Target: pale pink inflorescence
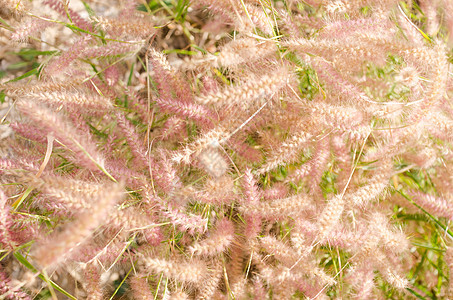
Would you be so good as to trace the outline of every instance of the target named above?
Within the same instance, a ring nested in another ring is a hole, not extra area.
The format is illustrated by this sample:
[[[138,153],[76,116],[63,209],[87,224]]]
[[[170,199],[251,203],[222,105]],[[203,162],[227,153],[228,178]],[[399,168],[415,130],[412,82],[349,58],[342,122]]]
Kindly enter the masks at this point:
[[[16,31],[11,35],[11,39],[15,41],[22,42],[27,42],[28,38],[33,35],[37,33],[41,33],[43,31],[48,27],[52,26],[52,23],[48,21],[37,18],[32,18],[34,19],[31,19],[20,27],[16,29]]]
[[[148,283],[146,278],[147,277],[142,274],[136,274],[129,279],[129,282],[133,291],[134,299],[140,300],[144,300],[149,299],[154,297],[153,293],[151,292],[151,288]]]
[[[21,299],[26,300],[32,299],[31,297],[24,292],[21,291],[19,287],[15,286],[1,268],[0,269],[0,295],[6,299],[17,300]]]
[[[44,0],[43,3],[44,4],[50,7],[60,14],[60,15],[69,17],[74,24],[84,30],[89,31],[92,29],[92,25],[89,22],[89,21],[84,18],[78,13],[73,10],[66,5],[68,4],[64,2],[59,0]]]
[[[453,221],[453,156],[451,146],[453,140],[451,59],[450,55],[453,8],[449,1],[368,1],[289,1],[221,0],[173,1],[122,1],[113,3],[44,0],[47,11],[41,12],[37,4],[26,1],[0,0],[1,28],[15,41],[30,43],[22,50],[7,51],[0,69],[8,71],[0,86],[1,127],[0,146],[0,299],[28,299],[61,286],[76,298],[103,299],[124,291],[133,299],[290,299],[294,297],[316,299],[358,299],[405,298],[415,292],[426,298],[452,295],[453,258],[448,221]],[[35,268],[37,284],[25,283],[17,263]],[[22,64],[32,69],[16,75],[14,68]],[[11,56],[22,60],[17,65],[8,65]],[[49,41],[48,32],[58,35]]]
[[[434,214],[440,216],[453,220],[453,203],[450,197],[437,197],[417,191],[410,191],[410,195],[415,202],[423,208],[429,212]]]
[[[195,283],[200,282],[204,279],[207,274],[207,268],[203,262],[197,260],[193,260],[188,262],[181,262],[156,258],[146,257],[148,258],[143,258],[143,262],[146,268],[153,271],[158,273],[162,273],[166,276],[173,278],[181,282],[190,283]]]
[[[229,247],[234,237],[234,227],[230,220],[225,219],[221,219],[216,225],[216,229],[211,236],[206,239],[200,241],[196,243],[189,247],[189,251],[194,255],[201,256],[212,256],[224,251]]]
[[[220,107],[222,106],[239,105],[247,107],[253,104],[257,101],[262,102],[261,97],[272,95],[282,88],[288,79],[288,75],[285,69],[278,69],[273,72],[273,75],[266,75],[254,80],[251,80],[237,87],[230,87],[216,93],[203,95],[196,98],[196,102],[202,104],[209,104]]]
[[[0,14],[3,15],[3,14],[8,16],[11,15],[17,18],[20,18],[24,16],[29,10],[30,9],[26,2],[24,2],[20,0],[1,0],[0,3]]]
[[[7,249],[12,249],[16,246],[16,242],[15,242],[11,232],[12,219],[10,213],[10,208],[7,202],[7,198],[5,194],[0,189],[0,217],[1,215],[0,222],[0,241],[1,245]]]
[[[123,196],[123,187],[119,184],[109,184],[104,187],[109,189],[108,193],[102,194],[99,192],[91,199],[94,203],[91,209],[81,212],[77,217],[77,222],[67,226],[61,233],[55,234],[47,240],[36,245],[34,253],[35,260],[44,268],[54,266],[63,260],[65,256],[69,254],[73,249],[90,236],[93,232],[106,218],[115,205]]]
[[[58,58],[55,58],[49,62],[45,69],[45,74],[48,76],[54,76],[64,71],[64,69],[68,67],[71,63],[77,59],[87,46],[89,41],[92,38],[89,36],[84,36],[77,39],[70,47],[70,48],[63,52],[61,54]]]
[[[55,138],[60,140],[66,147],[78,154],[77,160],[84,166],[93,171],[99,170],[100,166],[102,168],[104,164],[104,159],[93,143],[89,136],[81,135],[72,124],[65,120],[62,116],[55,113],[48,108],[34,103],[29,99],[26,99],[17,104],[19,110],[21,111],[42,128],[45,128],[48,134],[52,134]]]
[[[321,214],[321,216],[318,222],[319,233],[321,239],[325,239],[330,235],[332,231],[337,225],[344,209],[344,201],[341,195],[338,195],[328,201],[328,202]]]

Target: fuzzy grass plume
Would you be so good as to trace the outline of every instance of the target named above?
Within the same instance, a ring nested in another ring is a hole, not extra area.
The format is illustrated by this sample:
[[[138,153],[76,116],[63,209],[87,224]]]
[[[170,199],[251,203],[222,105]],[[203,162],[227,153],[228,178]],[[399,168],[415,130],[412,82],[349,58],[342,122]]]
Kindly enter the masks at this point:
[[[72,1],[50,0],[22,1],[0,0],[0,275],[0,299],[449,299],[453,298],[453,232],[449,229],[453,214],[453,154],[452,62],[453,8],[450,0],[426,1],[358,1],[228,0]]]

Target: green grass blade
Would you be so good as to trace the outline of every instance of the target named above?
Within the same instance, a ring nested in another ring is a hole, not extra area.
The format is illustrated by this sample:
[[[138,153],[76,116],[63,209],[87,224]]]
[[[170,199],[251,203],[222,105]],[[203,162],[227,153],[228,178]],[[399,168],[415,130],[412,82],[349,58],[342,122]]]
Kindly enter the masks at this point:
[[[39,73],[38,68],[35,68],[18,77],[8,81],[5,83],[15,82],[31,76]]]
[[[397,192],[409,201],[414,205],[421,210],[428,216],[449,235],[453,238],[453,233],[448,227],[443,224],[435,217],[428,212],[416,203],[408,196],[404,193],[400,191],[397,190]]]
[[[38,277],[43,280],[49,283],[52,287],[53,288],[63,294],[69,298],[73,300],[77,300],[77,298],[76,298],[66,291],[53,281],[42,274],[39,274]],[[14,254],[13,254],[18,261],[28,269],[34,273],[38,273],[38,270],[23,256],[18,252],[14,252]]]
[[[125,281],[128,277],[133,269],[133,268],[132,266],[121,282],[118,286],[113,294],[109,299],[110,300],[112,300],[124,283]]]

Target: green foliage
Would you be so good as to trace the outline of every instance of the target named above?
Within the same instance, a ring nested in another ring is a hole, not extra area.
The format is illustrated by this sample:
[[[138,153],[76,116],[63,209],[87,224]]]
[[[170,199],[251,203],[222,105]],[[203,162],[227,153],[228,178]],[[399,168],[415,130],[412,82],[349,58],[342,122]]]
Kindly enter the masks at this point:
[[[393,259],[386,264],[400,264],[410,285],[399,289],[373,266],[376,286],[373,296],[389,299],[442,299],[451,276],[446,256],[453,237],[449,219],[437,216],[410,196],[409,191],[414,190],[428,195],[443,196],[442,188],[435,185],[439,165],[449,159],[440,154],[436,162],[427,168],[422,168],[405,159],[405,154],[418,154],[417,142],[406,142],[407,135],[392,146],[393,139],[400,133],[391,126],[403,124],[397,129],[408,130],[403,118],[417,110],[417,103],[429,98],[428,92],[442,82],[429,71],[437,67],[433,62],[417,63],[422,75],[416,77],[419,90],[405,85],[398,77],[400,71],[412,62],[405,55],[417,47],[431,55],[435,39],[445,43],[448,31],[442,22],[437,37],[425,33],[430,20],[417,1],[401,1],[385,18],[393,22],[397,13],[404,13],[427,43],[422,45],[395,44],[399,49],[393,53],[382,53],[382,61],[354,48],[343,49],[326,29],[343,34],[345,42],[359,44],[372,53],[376,37],[371,27],[364,31],[355,27],[374,19],[376,12],[372,4],[350,11],[338,0],[316,6],[300,1],[238,1],[234,11],[223,9],[235,1],[215,2],[225,16],[209,9],[194,11],[195,3],[188,0],[152,0],[140,2],[135,9],[143,20],[156,22],[153,27],[160,33],[133,42],[142,43],[143,49],[130,55],[122,53],[86,59],[82,53],[61,73],[83,70],[83,81],[57,91],[95,88],[94,95],[102,95],[111,105],[110,110],[103,112],[84,110],[83,103],[71,108],[69,103],[39,103],[68,119],[73,114],[82,114],[83,124],[73,124],[78,135],[69,137],[79,148],[70,148],[62,136],[57,136],[44,173],[37,175],[48,145],[33,141],[33,135],[16,139],[29,144],[14,144],[25,166],[29,177],[37,182],[48,175],[95,185],[106,181],[126,181],[125,201],[114,205],[115,213],[131,208],[130,223],[137,214],[146,220],[146,229],[136,228],[125,220],[116,228],[113,220],[94,229],[84,238],[96,246],[121,241],[120,249],[110,264],[122,271],[121,277],[111,283],[110,299],[125,297],[134,287],[129,280],[139,270],[146,273],[146,281],[156,299],[180,288],[194,296],[208,283],[186,284],[166,274],[167,270],[143,270],[137,263],[144,256],[193,261],[188,252],[191,244],[209,240],[219,219],[224,217],[235,223],[233,245],[242,247],[239,261],[252,272],[241,275],[250,291],[254,279],[263,280],[266,293],[279,298],[278,287],[260,268],[266,266],[271,270],[286,264],[276,249],[266,251],[261,246],[261,239],[269,235],[287,245],[290,253],[283,253],[289,261],[297,254],[300,263],[310,262],[336,281],[323,287],[320,293],[332,299],[352,297],[356,290],[348,281],[359,256],[370,247]],[[3,184],[8,193],[6,215],[13,216],[14,230],[37,224],[54,235],[58,235],[62,225],[72,224],[77,230],[78,212],[67,210],[58,215],[59,211],[41,207],[40,197],[46,197],[46,191],[15,169],[1,180],[18,180]],[[53,83],[53,76],[45,73],[47,65],[72,49],[69,43],[56,45],[23,48],[6,53],[15,59],[1,71],[0,103],[4,104],[9,97],[18,102],[38,83]],[[245,145],[259,150],[267,163],[271,153],[300,131],[313,133],[303,149],[287,144],[288,152],[294,147],[295,158],[259,175],[253,173],[263,162],[243,160],[225,141],[238,127]],[[1,250],[1,260],[14,260],[35,275],[45,287],[33,296],[37,299],[49,299],[57,295],[75,299],[57,280],[32,262],[35,237],[28,242]],[[295,217],[297,208],[282,220],[260,212],[259,231],[250,240],[244,241],[254,206],[269,204],[274,209],[284,209],[277,205],[282,199],[263,195],[276,186],[283,186],[288,197],[300,194],[307,196],[307,209]],[[289,180],[296,169],[317,159],[310,156],[322,136],[328,140],[328,162],[319,167],[321,196],[307,186],[313,172],[298,182]],[[89,47],[108,46],[115,42],[129,43],[129,28],[117,36],[99,26],[89,32],[65,17],[54,23],[71,30],[70,37],[91,36]],[[320,220],[328,205],[326,200],[343,193],[335,188],[344,172],[350,180],[344,191],[342,206],[335,208],[342,213],[335,222],[333,240],[320,236]],[[231,265],[236,262],[230,245],[212,257],[199,259],[213,270],[212,261],[218,262],[222,268],[217,290],[234,298]],[[263,44],[272,42],[275,49],[265,56],[239,48],[240,53],[251,56],[243,63],[219,64],[223,46],[233,40],[247,41],[254,52]],[[314,103],[322,103],[347,115],[352,107],[360,111],[360,125],[369,129],[369,134],[358,133],[338,115],[323,118],[305,109]],[[326,60],[337,68],[348,84],[363,93],[358,96],[352,91],[337,91],[318,77],[322,70],[316,69],[315,59]],[[199,155],[213,142],[230,167],[218,178],[200,165]],[[266,86],[254,89],[255,78],[273,73],[277,65],[288,70],[289,76],[279,89],[266,94]],[[81,153],[92,158],[90,150],[82,147],[77,140],[85,137],[103,154],[103,161],[92,170],[80,165]],[[345,152],[352,170],[336,170],[338,157],[332,158],[331,137],[344,138]],[[360,235],[366,244],[344,248],[331,246],[343,232]],[[451,137],[444,139],[426,134],[424,142],[441,154],[451,150]],[[401,231],[408,232],[409,248],[400,251],[391,239],[383,243],[381,234],[396,235]],[[123,114],[138,142],[134,145],[129,136],[119,131],[113,112]],[[166,140],[162,139],[171,116],[181,121],[180,136]],[[179,109],[174,110],[158,105],[154,100],[156,96],[162,97],[165,83],[172,89],[168,93]],[[224,89],[238,87],[248,83],[247,97],[235,104]],[[156,60],[164,66],[163,74],[148,62],[151,48],[169,58],[170,64]],[[376,213],[383,214],[390,225],[387,234],[380,233],[381,228],[367,228]],[[404,111],[395,121],[379,106],[396,103],[404,105]],[[196,218],[206,220],[207,232],[190,233],[183,228]],[[125,92],[126,88],[142,94],[146,117],[140,115],[135,102]],[[379,176],[386,177],[365,192],[363,205],[353,203],[355,194]],[[259,191],[255,198],[246,196],[249,191],[243,181],[247,169],[252,169],[253,186]],[[157,228],[163,237],[156,246],[148,247],[145,234]],[[200,104],[199,96],[221,94],[219,103]],[[259,19],[250,13],[270,19],[272,35],[259,27]],[[213,124],[204,124],[193,117],[199,112],[212,114]],[[97,16],[95,3],[82,1],[88,15],[95,21]],[[14,31],[20,21],[0,19],[2,29]],[[135,159],[139,152],[156,160],[148,165],[139,165]],[[387,155],[393,164],[390,174],[380,174]],[[329,42],[337,48],[324,50],[316,45],[316,39]],[[230,178],[233,188],[226,197],[221,180]],[[389,151],[372,161],[366,160],[376,149]],[[299,249],[293,237],[298,234],[309,242]],[[306,272],[303,277],[310,284],[322,276]],[[335,27],[354,20],[360,20],[344,32]],[[118,82],[108,77],[107,70],[110,66],[118,72]],[[216,129],[223,132],[220,138],[202,140]],[[206,30],[212,21],[223,32],[213,33]],[[307,40],[314,43],[313,51],[299,49]],[[295,300],[308,297],[298,288],[292,295]],[[447,87],[438,94],[449,101],[451,89]],[[251,116],[265,120],[249,127],[247,123]],[[162,154],[168,155],[167,165],[156,167]],[[69,82],[72,77],[57,73],[55,82],[64,86],[67,82],[57,80],[60,75]],[[205,89],[205,78],[213,81],[213,91]],[[363,55],[368,59],[356,66],[355,56]],[[351,72],[345,72],[343,62],[351,59]],[[10,90],[8,85],[21,85],[25,92]],[[292,25],[300,35],[292,37],[287,31]],[[180,90],[191,92],[192,102],[185,99]],[[306,221],[312,228],[301,228],[297,221]],[[288,273],[306,271],[286,266]],[[219,192],[214,199],[206,200],[206,194]],[[87,188],[76,189],[80,192],[96,194]],[[183,163],[176,158],[181,153],[187,156]],[[109,154],[102,151],[112,144],[114,148]],[[451,64],[453,55],[450,49],[446,60]],[[410,104],[412,95],[424,96]],[[372,193],[382,183],[384,192]],[[421,124],[416,130],[424,131],[429,126]],[[300,44],[282,46],[294,39]],[[351,51],[351,57],[344,57],[343,50]],[[146,193],[163,200],[159,204]],[[443,103],[429,103],[428,108],[434,107]],[[365,259],[375,263],[372,256]],[[288,14],[287,23],[281,21]],[[36,118],[29,123],[40,123]]]
[[[320,87],[316,74],[314,70],[310,68],[305,68],[303,69],[298,69],[296,72],[297,75],[299,80],[299,91],[303,97],[311,101],[314,97],[319,91]]]

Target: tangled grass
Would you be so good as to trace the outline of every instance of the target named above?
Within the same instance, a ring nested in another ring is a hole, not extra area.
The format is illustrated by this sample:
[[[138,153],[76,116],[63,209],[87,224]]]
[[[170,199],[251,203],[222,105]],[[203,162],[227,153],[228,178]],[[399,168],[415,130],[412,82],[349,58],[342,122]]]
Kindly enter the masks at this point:
[[[452,152],[453,126],[451,55],[453,24],[453,3],[448,0],[429,1],[263,0],[182,0],[120,1],[0,0],[0,99],[2,103],[0,135],[0,299],[439,299],[453,298],[453,253],[450,223],[453,218]]]

